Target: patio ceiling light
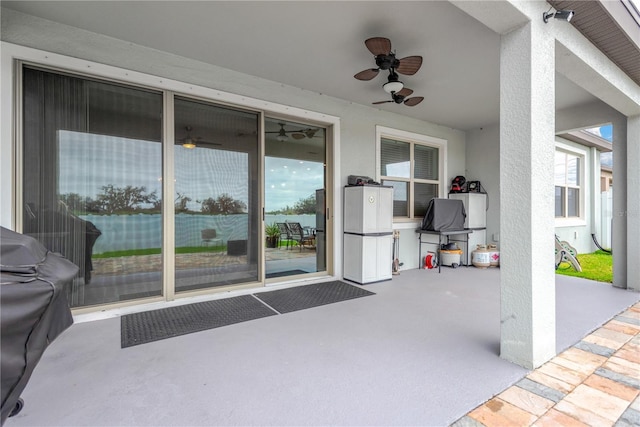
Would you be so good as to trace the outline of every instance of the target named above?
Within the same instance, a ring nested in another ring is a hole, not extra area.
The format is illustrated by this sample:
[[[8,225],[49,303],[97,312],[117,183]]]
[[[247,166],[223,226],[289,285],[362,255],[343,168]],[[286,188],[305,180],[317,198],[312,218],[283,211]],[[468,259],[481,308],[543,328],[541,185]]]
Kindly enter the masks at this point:
[[[383,89],[388,93],[393,94],[391,93],[396,93],[403,89],[404,85],[401,81],[398,80],[398,75],[392,67],[390,73],[388,77],[388,81],[383,85]]]

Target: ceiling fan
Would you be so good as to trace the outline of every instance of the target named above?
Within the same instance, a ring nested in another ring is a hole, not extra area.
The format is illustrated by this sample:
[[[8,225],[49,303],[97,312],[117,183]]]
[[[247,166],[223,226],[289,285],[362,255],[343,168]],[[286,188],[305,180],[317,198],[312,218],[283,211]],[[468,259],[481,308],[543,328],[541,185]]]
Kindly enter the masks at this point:
[[[354,75],[357,80],[370,80],[377,76],[380,70],[394,70],[398,73],[405,75],[414,75],[421,67],[423,59],[421,56],[411,56],[400,59],[396,59],[396,53],[391,51],[391,43],[389,39],[381,37],[374,37],[366,40],[365,45],[375,57],[377,68],[368,68]]]
[[[277,133],[276,139],[279,141],[284,141],[288,140],[290,134],[294,139],[313,138],[319,129],[320,128],[310,128],[295,130],[285,130],[285,123],[278,123],[281,129],[277,131],[270,131],[264,132],[268,134],[271,133]]]
[[[190,149],[196,148],[196,146],[221,146],[221,143],[216,143],[203,141],[201,137],[192,137],[190,132],[194,129],[190,126],[188,125],[184,127],[187,133],[186,137],[177,140],[180,145],[185,148]]]
[[[424,97],[416,97],[406,98],[413,93],[413,90],[406,88],[402,88],[400,91],[391,93],[392,99],[390,100],[374,102],[371,104],[380,104],[394,102],[398,104],[403,103],[408,106],[414,106],[418,104],[423,101]]]
[[[389,39],[380,37],[366,39],[365,44],[369,51],[375,55],[375,61],[378,68],[372,68],[366,69],[354,75],[355,79],[366,81],[370,80],[377,76],[380,70],[389,70],[388,80],[383,86],[384,90],[392,95],[392,100],[387,102],[402,103],[407,96],[414,92],[408,88],[409,93],[404,92],[404,96],[401,92],[404,88],[404,84],[399,79],[398,73],[405,75],[413,75],[420,69],[423,60],[421,56],[411,56],[400,59],[396,58],[396,53],[391,51],[391,43]],[[406,100],[405,105],[411,106],[416,105],[424,99],[421,97],[417,97]]]

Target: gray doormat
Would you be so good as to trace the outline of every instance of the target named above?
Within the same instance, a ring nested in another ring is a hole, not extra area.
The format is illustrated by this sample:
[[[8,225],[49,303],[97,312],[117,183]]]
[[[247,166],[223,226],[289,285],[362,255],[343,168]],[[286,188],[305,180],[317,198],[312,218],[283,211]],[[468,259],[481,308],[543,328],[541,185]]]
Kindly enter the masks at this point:
[[[286,313],[324,305],[356,298],[373,295],[374,293],[341,281],[333,281],[289,288],[280,290],[258,293],[253,295],[258,298],[280,313]]]
[[[121,348],[133,346],[163,339],[265,317],[278,314],[250,295],[245,295],[236,297],[191,304],[126,315],[121,317]]]

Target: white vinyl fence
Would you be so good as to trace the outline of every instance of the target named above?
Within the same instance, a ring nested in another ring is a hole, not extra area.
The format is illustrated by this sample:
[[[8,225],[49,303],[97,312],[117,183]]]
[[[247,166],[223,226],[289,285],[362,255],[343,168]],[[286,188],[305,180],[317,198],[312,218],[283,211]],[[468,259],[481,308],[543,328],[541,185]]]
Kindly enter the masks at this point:
[[[612,227],[613,209],[613,189],[611,186],[608,191],[601,193],[601,207],[602,211],[601,216],[601,235],[596,236],[601,246],[606,249],[611,248]]]

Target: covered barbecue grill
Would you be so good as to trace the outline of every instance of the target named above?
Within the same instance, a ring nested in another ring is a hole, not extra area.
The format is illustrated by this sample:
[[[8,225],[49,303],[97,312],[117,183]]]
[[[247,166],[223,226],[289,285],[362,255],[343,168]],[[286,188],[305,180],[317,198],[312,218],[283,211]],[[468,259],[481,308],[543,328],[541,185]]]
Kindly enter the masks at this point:
[[[72,316],[64,290],[64,286],[69,283],[78,272],[77,266],[59,254],[50,252],[35,239],[0,227],[0,308],[1,340],[0,344],[1,358],[1,421],[3,425],[7,417],[18,412],[22,406],[20,395],[24,389],[35,367],[49,343],[73,323]]]

